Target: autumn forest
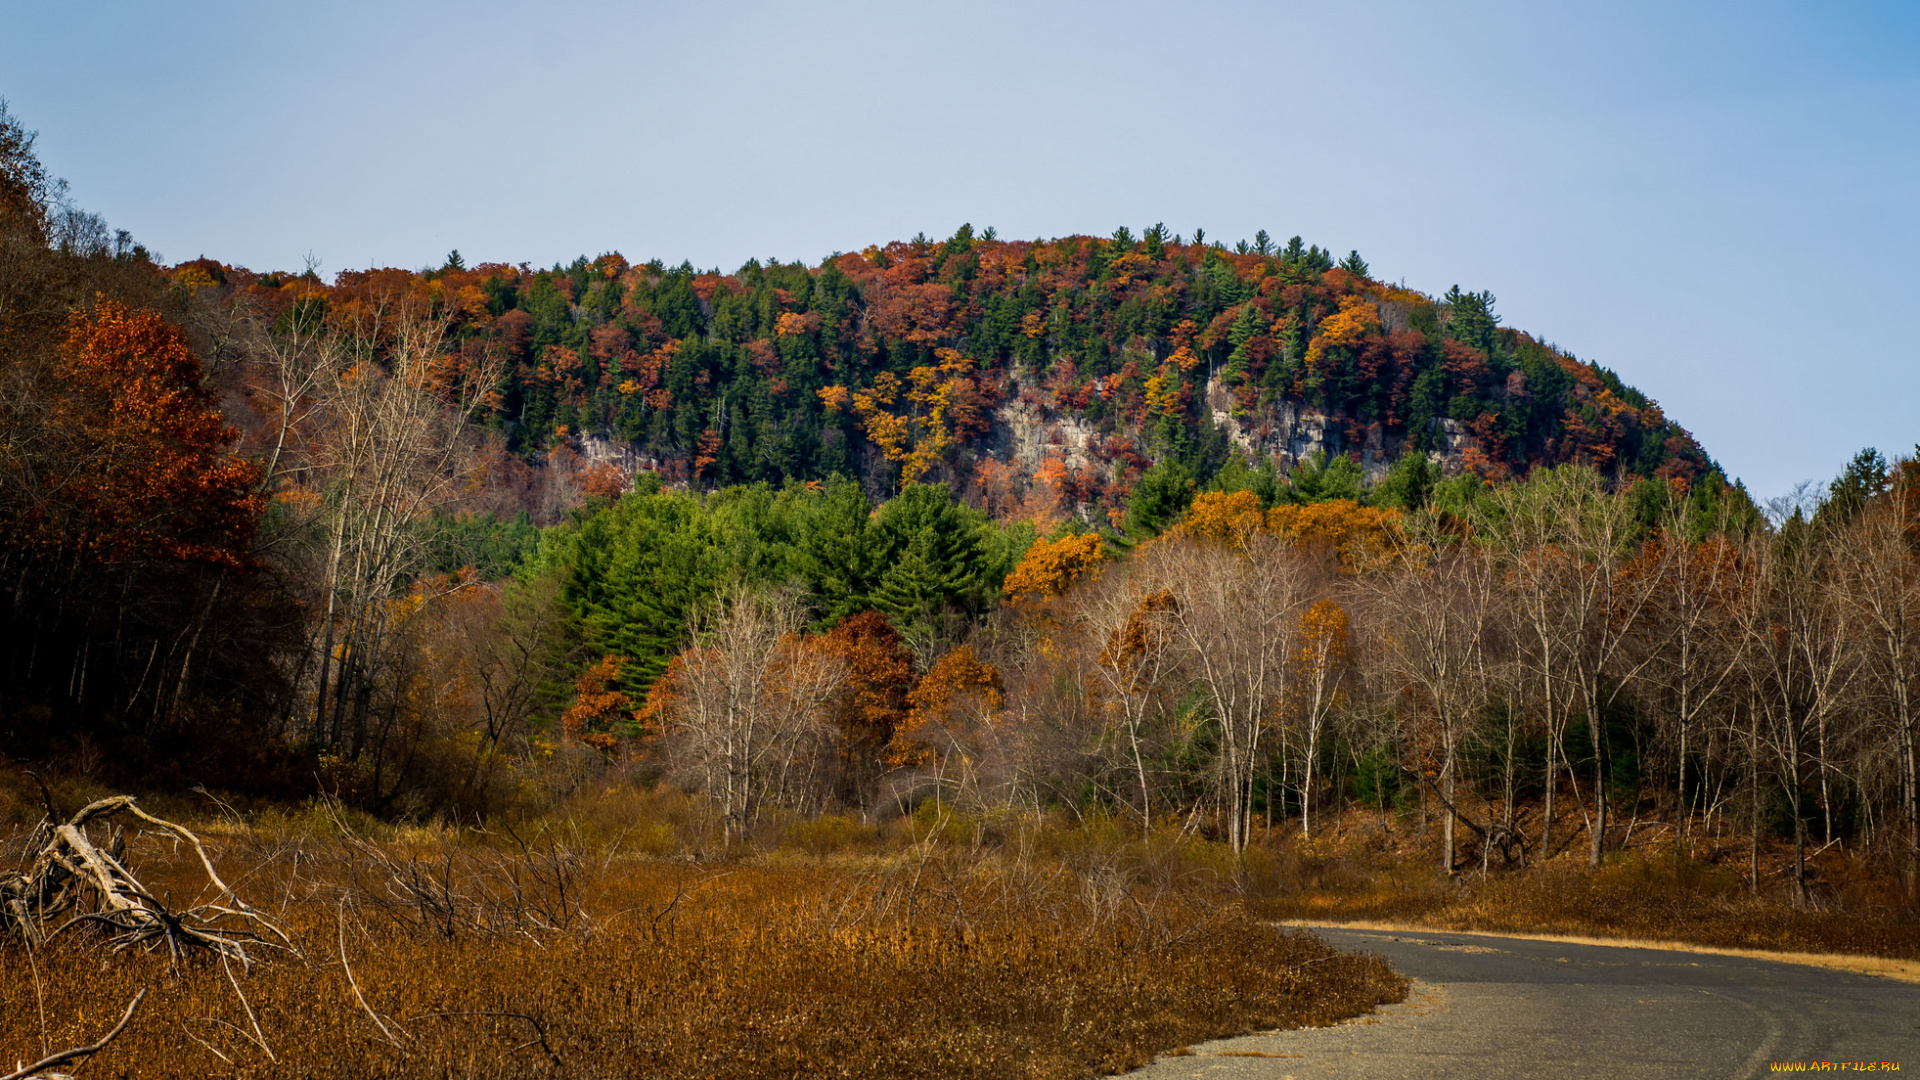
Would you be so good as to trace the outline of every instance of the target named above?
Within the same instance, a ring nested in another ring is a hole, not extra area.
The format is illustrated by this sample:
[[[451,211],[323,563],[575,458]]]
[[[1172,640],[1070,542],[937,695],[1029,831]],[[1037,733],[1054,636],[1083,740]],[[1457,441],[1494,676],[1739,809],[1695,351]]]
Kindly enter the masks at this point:
[[[652,855],[728,861],[780,850],[873,851],[946,837],[963,846],[1096,831],[1120,845],[1199,845],[1233,896],[1282,903],[1297,869],[1337,848],[1478,881],[1675,851],[1784,908],[1906,910],[1920,900],[1920,463],[1866,449],[1831,484],[1759,505],[1650,397],[1566,349],[1503,323],[1491,292],[1418,293],[1315,244],[1121,227],[1109,235],[1017,240],[967,226],[802,263],[753,260],[731,272],[604,254],[546,268],[446,259],[425,269],[253,270],[205,257],[171,264],[67,201],[16,117],[0,112],[0,765],[17,771],[23,820],[69,791],[122,790],[316,818],[353,844],[401,827],[494,830],[614,814]],[[376,1004],[367,1052],[439,1057],[386,1025]],[[1353,968],[1353,1009],[1393,996],[1388,975]],[[1139,1059],[1141,1046],[1077,1048],[1064,1070]],[[354,909],[341,900],[338,952],[346,976]]]

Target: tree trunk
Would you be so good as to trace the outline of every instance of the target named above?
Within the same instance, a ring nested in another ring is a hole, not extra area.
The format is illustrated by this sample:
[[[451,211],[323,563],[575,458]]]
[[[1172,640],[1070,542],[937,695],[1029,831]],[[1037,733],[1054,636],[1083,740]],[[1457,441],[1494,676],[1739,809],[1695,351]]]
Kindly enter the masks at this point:
[[[1593,818],[1593,827],[1590,835],[1589,866],[1598,867],[1602,863],[1609,805],[1604,783],[1604,733],[1597,700],[1590,703],[1589,725],[1594,756],[1593,776],[1595,808]]]
[[[1761,808],[1760,795],[1759,723],[1757,706],[1750,702],[1750,807],[1749,819],[1750,890],[1756,896],[1759,892],[1759,840]]]
[[[1794,902],[1796,907],[1804,908],[1809,904],[1806,883],[1806,825],[1800,784],[1795,783],[1791,797],[1795,831]],[[1796,761],[1793,775],[1798,780],[1799,769]]]
[[[1916,763],[1916,744],[1914,727],[1910,715],[1902,728],[1902,753],[1904,768],[1907,858],[1906,881],[1909,904],[1920,902],[1920,774],[1920,763]]]
[[[1544,785],[1544,801],[1541,840],[1539,849],[1543,858],[1552,858],[1551,837],[1556,806],[1557,765],[1553,739],[1549,737],[1546,750]]]

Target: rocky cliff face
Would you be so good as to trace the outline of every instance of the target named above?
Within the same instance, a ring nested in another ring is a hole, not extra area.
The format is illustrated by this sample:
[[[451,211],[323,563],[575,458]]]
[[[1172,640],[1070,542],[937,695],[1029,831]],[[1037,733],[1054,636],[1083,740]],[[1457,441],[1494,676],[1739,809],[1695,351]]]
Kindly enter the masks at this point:
[[[1255,461],[1271,459],[1283,470],[1315,454],[1357,453],[1368,482],[1380,480],[1404,451],[1404,438],[1387,435],[1378,422],[1360,428],[1358,441],[1345,436],[1346,421],[1282,400],[1245,415],[1235,415],[1227,389],[1216,379],[1207,385],[1206,404],[1214,425],[1224,431],[1231,444]],[[1474,439],[1456,420],[1438,418],[1433,421],[1439,448],[1429,451],[1428,459],[1450,474],[1462,468],[1463,454]]]
[[[986,455],[1004,461],[1017,462],[1030,472],[1050,458],[1059,460],[1070,469],[1089,468],[1100,456],[1100,443],[1106,438],[1095,425],[1080,416],[1055,412],[1014,396],[994,410],[994,425],[983,450]]]
[[[1368,482],[1379,481],[1403,452],[1405,439],[1388,435],[1378,423],[1358,428],[1356,440],[1347,421],[1290,401],[1278,401],[1249,412],[1235,410],[1228,390],[1217,378],[1206,385],[1206,414],[1234,448],[1254,462],[1272,460],[1284,471],[1317,453],[1336,454],[1356,453]],[[1071,470],[1090,468],[1110,461],[1115,441],[1138,441],[1136,431],[1107,432],[1078,414],[1059,412],[1034,403],[1034,395],[1014,393],[994,411],[994,427],[982,450],[984,456],[1021,465],[1030,473],[1052,458]],[[1434,419],[1436,449],[1429,451],[1428,459],[1450,475],[1463,467],[1464,452],[1475,440],[1456,420]]]
[[[633,443],[617,440],[605,432],[583,432],[574,441],[578,453],[590,464],[612,466],[630,474],[646,469],[658,469],[660,465],[659,459],[640,453]]]

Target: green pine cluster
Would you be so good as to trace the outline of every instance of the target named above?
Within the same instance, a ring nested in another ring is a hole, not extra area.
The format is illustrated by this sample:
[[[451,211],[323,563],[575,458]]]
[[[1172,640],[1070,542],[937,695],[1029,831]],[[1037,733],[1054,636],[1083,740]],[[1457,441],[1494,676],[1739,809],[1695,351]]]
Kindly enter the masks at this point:
[[[626,655],[628,686],[639,691],[652,683],[683,644],[691,615],[734,583],[794,590],[809,605],[822,629],[855,612],[878,609],[923,653],[954,640],[995,603],[1001,583],[1035,538],[1030,524],[1001,525],[954,500],[945,484],[916,485],[876,508],[858,484],[836,476],[823,485],[739,485],[704,494],[664,490],[649,474],[638,490],[614,502],[591,504],[570,521],[545,530],[518,573],[524,580],[552,574],[560,579],[560,593],[591,653]]]

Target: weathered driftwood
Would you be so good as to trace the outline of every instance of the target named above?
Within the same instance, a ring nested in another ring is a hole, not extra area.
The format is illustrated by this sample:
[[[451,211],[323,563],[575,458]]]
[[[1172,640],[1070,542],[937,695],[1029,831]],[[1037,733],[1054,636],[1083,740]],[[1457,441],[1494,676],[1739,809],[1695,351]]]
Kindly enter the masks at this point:
[[[39,947],[74,928],[93,927],[116,949],[166,947],[173,960],[197,949],[250,966],[249,948],[293,949],[292,942],[275,922],[245,904],[220,877],[199,838],[191,830],[145,813],[131,796],[116,796],[90,803],[64,822],[57,822],[51,813],[37,826],[28,843],[28,859],[21,871],[0,871],[0,938],[21,935],[29,947]],[[155,898],[124,865],[126,833],[114,826],[103,848],[89,832],[124,814],[189,845],[197,857],[208,886],[201,894],[210,897],[176,912]]]

